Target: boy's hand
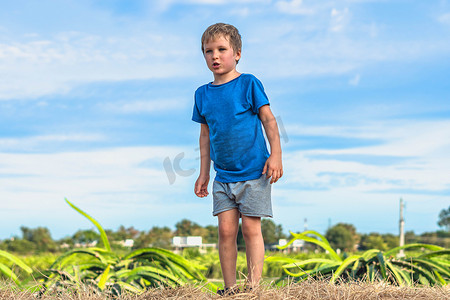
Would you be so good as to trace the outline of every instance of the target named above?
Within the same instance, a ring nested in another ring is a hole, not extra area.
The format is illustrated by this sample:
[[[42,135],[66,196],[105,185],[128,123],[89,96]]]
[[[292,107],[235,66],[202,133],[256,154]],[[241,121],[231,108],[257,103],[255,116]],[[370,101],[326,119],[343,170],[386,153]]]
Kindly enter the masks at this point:
[[[194,193],[199,197],[205,197],[209,195],[208,190],[207,190],[210,177],[209,176],[199,176],[195,184]]]
[[[272,177],[271,178],[270,184],[277,182],[279,178],[283,177],[283,170],[281,156],[275,155],[270,155],[265,164],[262,174],[266,174],[266,178]]]

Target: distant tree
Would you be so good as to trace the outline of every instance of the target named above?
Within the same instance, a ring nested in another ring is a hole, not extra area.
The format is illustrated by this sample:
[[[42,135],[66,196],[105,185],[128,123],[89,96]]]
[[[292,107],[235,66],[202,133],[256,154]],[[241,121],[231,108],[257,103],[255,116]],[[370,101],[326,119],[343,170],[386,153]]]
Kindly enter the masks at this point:
[[[174,234],[177,236],[201,236],[202,238],[206,238],[209,234],[208,229],[204,228],[198,224],[187,219],[184,219],[179,222],[175,224],[176,229]]]
[[[87,244],[91,243],[95,241],[100,241],[100,234],[95,231],[90,229],[91,230],[78,230],[72,237],[73,243],[83,244]]]
[[[438,240],[439,238],[439,243],[438,245],[442,246],[445,248],[450,248],[450,231],[449,231],[440,230],[436,232],[437,236]]]
[[[414,232],[415,231],[409,231],[405,232],[405,244],[408,244],[415,243],[419,242],[419,236],[418,238]]]
[[[110,246],[114,248],[117,246],[117,243],[112,243],[115,241],[120,241],[116,239],[116,232],[115,232],[111,229],[104,229],[109,241],[111,244]],[[100,239],[98,244],[96,245],[99,247],[104,247],[103,241]],[[117,249],[119,248],[115,248]]]
[[[358,234],[354,225],[345,223],[338,223],[338,225],[345,227],[351,234],[353,238],[355,245],[359,243],[360,241],[360,235]]]
[[[424,232],[426,233],[422,233],[419,238],[421,242],[429,244],[433,244],[437,245],[439,243],[439,239],[437,236],[436,232]]]
[[[355,247],[356,241],[356,230],[353,225],[342,223],[340,223],[328,229],[325,236],[330,243],[332,247],[336,249],[340,249],[346,251],[353,251]]]
[[[271,244],[278,243],[278,240],[286,237],[283,232],[282,226],[280,225],[276,225],[272,220],[268,219],[262,219],[261,222],[261,229],[263,236],[264,242],[267,246],[267,244]]]
[[[360,247],[359,247],[361,250],[378,249],[383,251],[388,249],[388,246],[381,235],[377,233],[370,233],[369,235],[365,234],[361,236]]]
[[[263,236],[265,244],[269,244],[278,242],[278,239],[287,237],[283,234],[283,230],[281,225],[276,225],[272,220],[268,219],[261,219],[261,229]],[[245,242],[242,231],[242,224],[239,224],[237,239],[237,246],[239,251],[245,251],[246,247]]]
[[[388,249],[391,249],[399,246],[399,237],[393,234],[383,234],[382,236],[384,241],[386,244]]]
[[[22,226],[21,228],[23,239],[35,244],[35,248],[37,252],[56,252],[58,247],[56,242],[52,238],[49,230],[44,227],[30,228]]]
[[[440,230],[436,231],[437,236],[441,238],[450,238],[450,231],[449,231]]]
[[[133,227],[125,228],[122,224],[117,231],[115,231],[111,229],[105,229],[105,232],[111,244],[111,247],[116,250],[123,250],[124,248],[119,242],[128,239],[134,239],[133,237],[137,238],[140,234],[139,230],[138,230]],[[102,239],[99,239],[97,246],[100,247],[104,247]]]
[[[198,227],[199,225],[187,219],[183,219],[175,224],[175,227],[176,229],[174,233],[176,236],[192,236],[192,233],[193,229]]]
[[[237,239],[237,247],[239,251],[245,251],[246,247],[245,246],[245,242],[242,231],[242,226],[240,223],[239,225]]]
[[[63,244],[65,248],[68,244],[69,247],[73,247],[74,245],[74,241],[72,237],[73,236],[66,236],[56,241],[56,242],[60,248]]]
[[[206,241],[206,243],[218,243],[218,226],[213,225],[209,225],[204,228],[207,230],[207,236],[205,237]]]
[[[169,249],[171,248],[172,240],[172,239],[174,235],[172,231],[169,227],[153,227],[149,232],[151,239],[150,245],[153,247],[159,247]]]
[[[418,239],[421,243],[432,244],[448,248],[450,247],[450,232],[446,231],[438,231],[434,232],[426,232],[421,234]]]
[[[136,229],[133,227],[125,228],[122,224],[114,234],[114,239],[117,241],[122,241],[128,239],[136,239],[138,236],[140,232]]]
[[[446,231],[450,231],[450,205],[449,208],[441,210],[440,214],[439,215],[438,225],[446,230]]]
[[[133,248],[135,249],[149,247],[158,247],[167,249],[171,248],[173,234],[172,230],[168,227],[154,227],[147,232],[142,231],[135,239]]]
[[[4,241],[5,250],[9,252],[13,252],[19,254],[25,255],[35,253],[36,251],[36,244],[30,241],[22,239],[16,237],[11,239],[7,240]]]
[[[137,238],[134,241],[133,249],[137,249],[142,248],[149,247],[151,243],[151,238],[149,234],[144,231],[141,231]]]

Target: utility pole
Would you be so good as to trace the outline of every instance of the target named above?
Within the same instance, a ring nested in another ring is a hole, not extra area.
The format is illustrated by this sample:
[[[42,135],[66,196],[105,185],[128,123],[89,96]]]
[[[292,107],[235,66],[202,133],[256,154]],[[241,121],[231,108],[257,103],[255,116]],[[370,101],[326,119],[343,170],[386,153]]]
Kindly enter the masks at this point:
[[[404,235],[404,225],[405,221],[403,216],[404,204],[403,200],[404,199],[400,198],[400,211],[399,230],[399,247],[404,246],[405,242]],[[403,248],[398,254],[398,257],[403,257],[405,256]]]
[[[307,218],[305,218],[304,221],[304,231],[307,231],[308,229]]]

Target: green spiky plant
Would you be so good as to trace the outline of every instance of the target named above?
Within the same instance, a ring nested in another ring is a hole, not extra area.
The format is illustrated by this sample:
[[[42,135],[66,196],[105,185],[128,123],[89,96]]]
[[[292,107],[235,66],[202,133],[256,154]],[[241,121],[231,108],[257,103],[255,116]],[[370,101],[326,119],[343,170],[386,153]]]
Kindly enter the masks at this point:
[[[81,284],[92,286],[102,291],[106,289],[120,295],[123,291],[134,293],[142,293],[148,288],[162,286],[179,286],[191,282],[204,283],[211,289],[215,288],[200,272],[201,267],[192,263],[168,250],[157,248],[142,248],[121,256],[112,251],[106,233],[100,224],[93,218],[66,199],[65,200],[70,206],[94,224],[98,230],[104,247],[85,248],[70,250],[60,256],[44,273],[46,277],[42,285],[42,293],[60,287],[77,289],[81,288]]]
[[[2,250],[0,250],[0,256],[13,263],[13,265],[18,267],[25,271],[27,274],[31,274],[33,272],[32,269],[19,258],[18,257],[7,252]],[[18,286],[20,283],[19,279],[18,277],[11,268],[4,264],[0,262],[0,273],[2,273],[8,278],[15,282]]]
[[[302,233],[291,233],[293,238],[285,245],[278,248],[285,249],[297,239],[318,245],[328,253],[328,258],[316,258],[304,260],[299,260],[286,257],[267,257],[267,261],[287,263],[283,267],[285,275],[281,277],[280,281],[288,276],[300,281],[309,277],[318,278],[329,277],[332,283],[341,280],[367,280],[371,282],[382,280],[399,286],[419,284],[434,286],[448,284],[450,280],[450,249],[445,249],[439,246],[424,244],[411,244],[394,248],[386,252],[376,249],[367,250],[361,254],[356,254],[342,259],[330,245],[327,239],[316,231],[306,231]],[[402,249],[407,250],[418,249],[421,253],[412,257],[395,257]]]

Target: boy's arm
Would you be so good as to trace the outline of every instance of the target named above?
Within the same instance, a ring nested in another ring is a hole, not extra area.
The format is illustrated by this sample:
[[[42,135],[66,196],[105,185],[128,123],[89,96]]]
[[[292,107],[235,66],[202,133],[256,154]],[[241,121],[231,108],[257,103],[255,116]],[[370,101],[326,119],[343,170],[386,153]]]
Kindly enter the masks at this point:
[[[207,189],[210,177],[210,166],[211,162],[210,153],[210,147],[209,128],[207,124],[201,124],[201,129],[199,141],[200,149],[200,173],[198,178],[195,184],[195,188],[194,190],[195,194],[199,197],[205,197],[209,194]]]
[[[279,132],[276,120],[271,111],[269,105],[265,105],[259,108],[259,117],[263,125],[270,145],[271,151],[270,157],[266,161],[262,174],[267,174],[266,176],[267,178],[271,177],[270,184],[277,182],[279,178],[281,178],[283,174],[282,159],[282,155]]]

